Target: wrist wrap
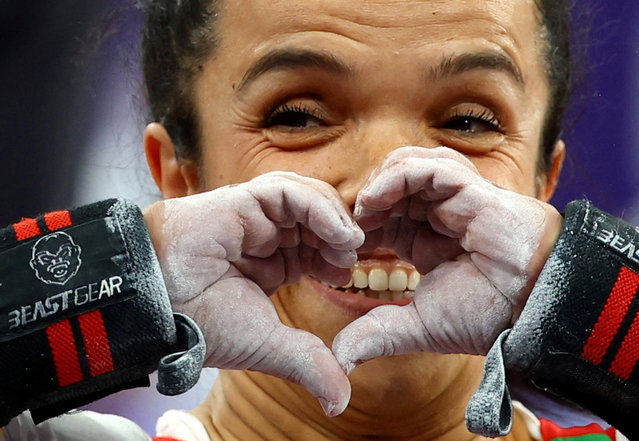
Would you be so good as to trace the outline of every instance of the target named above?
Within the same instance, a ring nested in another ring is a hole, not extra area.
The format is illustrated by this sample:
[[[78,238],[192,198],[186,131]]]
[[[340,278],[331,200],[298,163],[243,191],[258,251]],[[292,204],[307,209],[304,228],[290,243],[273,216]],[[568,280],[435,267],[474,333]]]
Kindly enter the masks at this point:
[[[639,295],[639,231],[632,225],[599,211],[586,201],[578,201],[567,205],[563,229],[517,322],[501,335],[487,356],[483,381],[468,405],[466,416],[469,430],[488,436],[502,436],[509,432],[512,422],[512,408],[505,380],[506,374],[530,379],[533,384],[574,402],[605,419],[631,439],[639,438],[639,427],[635,420],[639,412]]]
[[[161,371],[159,389],[172,394],[184,392],[196,382],[202,365],[204,352],[202,335],[191,320],[183,316],[173,315],[158,263],[141,212],[137,206],[121,200],[109,200],[71,210],[49,213],[34,219],[25,219],[0,231],[0,427],[28,408],[36,423],[123,389],[149,385],[148,374],[156,369],[161,358],[175,351],[186,351],[168,356]]]

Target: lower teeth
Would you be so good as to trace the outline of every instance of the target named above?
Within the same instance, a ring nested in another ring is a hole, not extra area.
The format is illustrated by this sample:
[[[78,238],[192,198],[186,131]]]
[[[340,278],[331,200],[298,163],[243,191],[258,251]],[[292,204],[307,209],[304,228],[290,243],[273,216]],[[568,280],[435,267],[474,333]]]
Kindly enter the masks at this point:
[[[360,295],[375,299],[381,300],[394,301],[400,300],[404,298],[412,298],[414,295],[414,291],[407,290],[402,292],[403,291],[375,291],[368,289],[347,288],[341,290],[347,293]]]

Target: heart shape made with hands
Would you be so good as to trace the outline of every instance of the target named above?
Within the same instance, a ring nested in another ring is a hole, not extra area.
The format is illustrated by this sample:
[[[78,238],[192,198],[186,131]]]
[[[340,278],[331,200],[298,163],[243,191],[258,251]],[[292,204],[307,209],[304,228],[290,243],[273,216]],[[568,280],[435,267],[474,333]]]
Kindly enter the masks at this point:
[[[206,365],[220,368],[257,370],[301,384],[318,399],[327,415],[333,416],[343,412],[350,398],[350,384],[346,376],[356,365],[376,357],[420,351],[486,353],[496,336],[516,319],[561,227],[561,217],[552,207],[534,199],[498,188],[481,177],[471,162],[456,151],[446,148],[403,147],[392,152],[359,193],[352,218],[336,190],[325,182],[287,172],[271,172],[242,183],[191,196],[163,201],[144,212],[174,309],[193,317],[204,333],[207,344]],[[330,351],[316,335],[282,325],[268,296],[282,285],[295,282],[305,273],[337,286],[347,282],[361,246],[392,248],[399,257],[413,264],[424,276],[411,303],[405,306],[382,305],[352,322],[337,335]]]

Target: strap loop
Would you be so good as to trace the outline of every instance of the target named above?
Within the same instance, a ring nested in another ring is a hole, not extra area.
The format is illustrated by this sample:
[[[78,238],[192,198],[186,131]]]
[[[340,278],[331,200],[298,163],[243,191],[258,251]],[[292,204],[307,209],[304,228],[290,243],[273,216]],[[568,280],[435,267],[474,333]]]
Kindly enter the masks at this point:
[[[485,361],[484,374],[480,386],[471,398],[466,409],[466,424],[469,431],[485,436],[492,437],[504,436],[511,432],[513,421],[513,412],[510,394],[506,382],[506,376],[502,346],[510,332],[510,328],[501,333],[488,353]]]
[[[206,346],[203,334],[195,322],[184,314],[174,313],[178,342],[178,347],[185,348],[185,350],[164,356],[160,361],[158,367],[158,379],[157,390],[164,395],[177,395],[186,392],[196,384],[199,379],[201,371],[203,367]]]

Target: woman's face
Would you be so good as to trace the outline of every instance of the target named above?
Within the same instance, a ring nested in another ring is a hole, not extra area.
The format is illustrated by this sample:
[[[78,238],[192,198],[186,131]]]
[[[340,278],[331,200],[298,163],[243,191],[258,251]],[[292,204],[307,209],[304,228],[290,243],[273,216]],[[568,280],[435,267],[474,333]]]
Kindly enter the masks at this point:
[[[220,46],[195,80],[195,102],[201,125],[202,160],[198,183],[190,191],[199,191],[244,181],[271,170],[287,170],[326,181],[335,187],[349,208],[368,177],[390,151],[407,144],[429,148],[443,145],[457,150],[473,161],[482,175],[499,186],[532,196],[550,194],[545,178],[535,174],[549,91],[544,70],[537,11],[533,0],[374,0],[236,0],[225,2],[218,22]],[[371,306],[371,299],[342,292],[305,278],[297,285],[283,288],[272,298],[284,323],[312,331],[330,345],[335,334]],[[425,354],[373,362],[354,371],[353,384],[388,381],[390,374],[396,379],[438,377],[442,386],[458,374],[449,367],[464,364],[464,358]],[[406,267],[384,251],[363,262],[364,269],[380,268],[388,273]]]

